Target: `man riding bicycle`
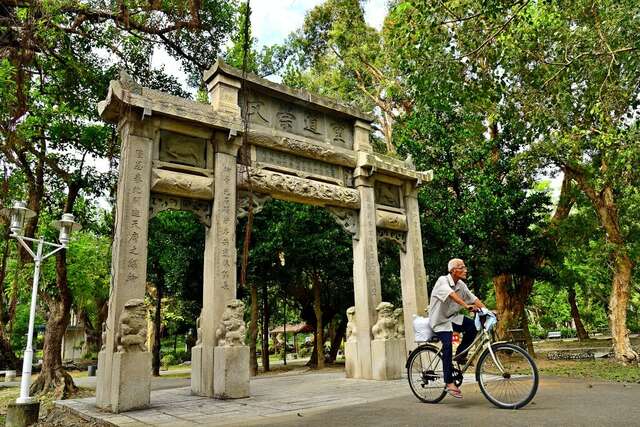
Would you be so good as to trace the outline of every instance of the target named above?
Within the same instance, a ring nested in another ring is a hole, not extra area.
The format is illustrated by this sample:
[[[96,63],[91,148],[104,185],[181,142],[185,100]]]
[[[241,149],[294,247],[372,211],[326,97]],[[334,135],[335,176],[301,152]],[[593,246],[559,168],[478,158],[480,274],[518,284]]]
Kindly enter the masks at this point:
[[[463,398],[460,389],[454,384],[452,373],[453,368],[452,359],[452,335],[453,331],[464,333],[462,340],[456,351],[456,361],[460,364],[465,364],[464,355],[457,357],[474,341],[477,331],[473,320],[459,313],[462,307],[474,312],[486,306],[467,288],[469,287],[461,280],[467,278],[467,269],[462,260],[455,258],[448,262],[448,275],[439,277],[435,284],[431,294],[429,312],[429,321],[430,325],[442,344],[442,357],[444,381],[446,385],[446,391],[455,398]]]

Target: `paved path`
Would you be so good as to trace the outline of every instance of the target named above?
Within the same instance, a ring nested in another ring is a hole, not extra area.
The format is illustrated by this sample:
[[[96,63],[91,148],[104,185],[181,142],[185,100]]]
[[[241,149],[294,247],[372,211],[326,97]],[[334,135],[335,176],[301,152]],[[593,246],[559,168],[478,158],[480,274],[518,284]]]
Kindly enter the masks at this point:
[[[464,399],[458,400],[448,397],[436,405],[424,404],[409,396],[404,395],[371,404],[364,404],[332,409],[330,411],[302,413],[295,417],[290,416],[272,420],[274,425],[285,427],[296,426],[322,427],[333,426],[467,426],[475,427],[530,426],[584,426],[588,427],[611,426],[640,426],[640,384],[595,383],[557,378],[543,378],[538,392],[532,403],[519,410],[501,410],[490,404],[482,395],[475,384],[463,386]],[[244,425],[266,425],[265,423],[253,422]]]
[[[258,378],[251,380],[251,398],[225,401],[192,396],[188,387],[152,392],[152,408],[117,415],[97,412],[94,398],[57,402],[70,410],[92,421],[99,420],[106,424],[129,427],[150,425],[167,426],[218,426],[241,425],[308,426],[416,426],[429,425],[512,426],[539,426],[548,425],[579,426],[640,425],[640,384],[589,383],[584,381],[549,378],[542,379],[537,396],[529,406],[517,411],[500,410],[492,406],[480,393],[474,383],[463,384],[464,399],[458,400],[448,397],[436,405],[423,404],[412,395],[405,379],[385,382],[345,379],[343,372],[333,372]]]

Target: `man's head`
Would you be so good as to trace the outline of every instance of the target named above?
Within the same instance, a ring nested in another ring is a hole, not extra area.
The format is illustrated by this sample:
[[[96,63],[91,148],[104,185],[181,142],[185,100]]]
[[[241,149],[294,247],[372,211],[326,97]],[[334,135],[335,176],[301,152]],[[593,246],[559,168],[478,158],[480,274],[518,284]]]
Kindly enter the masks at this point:
[[[467,279],[467,269],[462,259],[454,258],[448,262],[448,270],[452,277],[455,283],[456,282],[461,279]]]

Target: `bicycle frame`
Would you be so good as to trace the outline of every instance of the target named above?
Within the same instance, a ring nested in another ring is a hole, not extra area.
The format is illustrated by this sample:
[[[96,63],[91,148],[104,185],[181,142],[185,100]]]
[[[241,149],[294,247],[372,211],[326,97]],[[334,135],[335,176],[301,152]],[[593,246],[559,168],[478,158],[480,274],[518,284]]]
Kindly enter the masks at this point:
[[[484,349],[488,349],[494,362],[500,371],[504,373],[504,369],[495,356],[492,348],[492,344],[505,343],[508,341],[493,341],[490,333],[483,328],[482,328],[480,333],[476,337],[469,347],[457,355],[460,356],[468,353],[467,361],[461,369],[463,373],[469,368],[472,362],[482,353]],[[440,347],[439,354],[441,355],[442,351]]]

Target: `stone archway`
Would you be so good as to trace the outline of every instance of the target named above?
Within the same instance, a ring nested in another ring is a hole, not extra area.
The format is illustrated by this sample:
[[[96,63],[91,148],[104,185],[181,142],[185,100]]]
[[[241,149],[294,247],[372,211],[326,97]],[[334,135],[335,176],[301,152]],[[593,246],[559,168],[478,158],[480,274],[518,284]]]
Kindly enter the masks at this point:
[[[192,352],[192,393],[204,396],[241,397],[248,394],[249,365],[237,340],[224,336],[224,332],[233,322],[236,292],[236,216],[244,213],[247,200],[238,193],[251,190],[256,208],[268,197],[327,207],[337,220],[353,237],[355,321],[355,352],[351,352],[351,366],[358,366],[348,376],[371,379],[382,377],[374,371],[386,368],[387,358],[377,356],[372,331],[377,317],[376,308],[381,302],[380,274],[377,253],[377,238],[390,239],[400,244],[401,276],[405,324],[410,325],[413,315],[426,309],[427,297],[416,188],[431,179],[430,172],[417,172],[410,161],[402,161],[374,153],[370,145],[371,117],[352,108],[306,92],[294,90],[251,75],[246,77],[249,165],[240,165],[237,154],[242,142],[241,94],[242,72],[219,61],[205,74],[210,100],[209,106],[138,86],[125,75],[110,84],[107,99],[99,104],[100,115],[107,120],[118,124],[121,140],[121,159],[117,201],[109,315],[104,330],[103,348],[100,352],[96,398],[98,406],[116,413],[150,405],[150,354],[137,344],[142,334],[139,319],[139,304],[144,295],[149,216],[160,210],[173,208],[193,211],[206,227],[202,314],[199,321],[199,342]],[[412,329],[407,327],[406,348],[413,343]]]

